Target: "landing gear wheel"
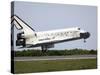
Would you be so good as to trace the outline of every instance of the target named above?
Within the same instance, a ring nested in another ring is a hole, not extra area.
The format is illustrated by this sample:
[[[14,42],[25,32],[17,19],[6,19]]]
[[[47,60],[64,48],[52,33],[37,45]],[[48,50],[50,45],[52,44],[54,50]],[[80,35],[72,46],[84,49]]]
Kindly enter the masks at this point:
[[[84,38],[84,43],[86,43],[86,40]]]
[[[41,46],[43,54],[45,51],[46,53],[48,48],[45,46]]]

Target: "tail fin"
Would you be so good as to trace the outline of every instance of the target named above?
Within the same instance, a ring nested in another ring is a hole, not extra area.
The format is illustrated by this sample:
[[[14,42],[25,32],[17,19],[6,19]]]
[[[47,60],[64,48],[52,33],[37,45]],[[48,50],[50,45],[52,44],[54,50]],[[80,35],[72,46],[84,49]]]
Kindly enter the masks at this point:
[[[34,32],[36,30],[33,29],[26,23],[16,15],[13,15],[11,18],[11,25],[13,23],[16,27],[18,30],[23,30],[24,32],[24,33],[28,34],[29,32],[29,34]]]

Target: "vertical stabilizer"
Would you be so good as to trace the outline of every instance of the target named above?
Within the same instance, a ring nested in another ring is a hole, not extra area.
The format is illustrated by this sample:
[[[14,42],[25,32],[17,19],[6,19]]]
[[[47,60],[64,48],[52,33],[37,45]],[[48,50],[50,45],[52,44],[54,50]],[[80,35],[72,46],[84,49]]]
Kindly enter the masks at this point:
[[[30,34],[34,33],[35,30],[33,29],[25,22],[16,15],[15,15],[11,17],[11,25],[13,23],[16,27],[18,30],[22,30],[25,34]]]

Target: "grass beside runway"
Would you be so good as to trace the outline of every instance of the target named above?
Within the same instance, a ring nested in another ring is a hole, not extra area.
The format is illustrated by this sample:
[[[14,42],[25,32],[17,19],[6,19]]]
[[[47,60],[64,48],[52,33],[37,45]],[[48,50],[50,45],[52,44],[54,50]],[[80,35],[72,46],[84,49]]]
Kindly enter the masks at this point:
[[[97,67],[97,59],[74,59],[76,60],[70,59],[66,59],[68,60],[47,60],[33,61],[15,61],[15,73],[27,73],[42,72],[46,72],[55,71],[59,71],[74,70],[89,69],[96,69]]]

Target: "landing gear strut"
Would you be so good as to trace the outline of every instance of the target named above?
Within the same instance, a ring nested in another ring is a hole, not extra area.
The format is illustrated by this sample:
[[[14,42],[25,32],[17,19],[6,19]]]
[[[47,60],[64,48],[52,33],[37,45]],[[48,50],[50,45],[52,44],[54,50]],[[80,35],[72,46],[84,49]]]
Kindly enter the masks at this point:
[[[46,51],[50,48],[53,48],[54,46],[54,44],[50,43],[52,44],[45,44],[41,46],[42,52],[45,52],[43,53],[48,52]]]
[[[84,44],[86,42],[85,38],[84,40]]]
[[[49,49],[45,46],[41,46],[42,50],[42,52],[47,52],[47,49]]]

